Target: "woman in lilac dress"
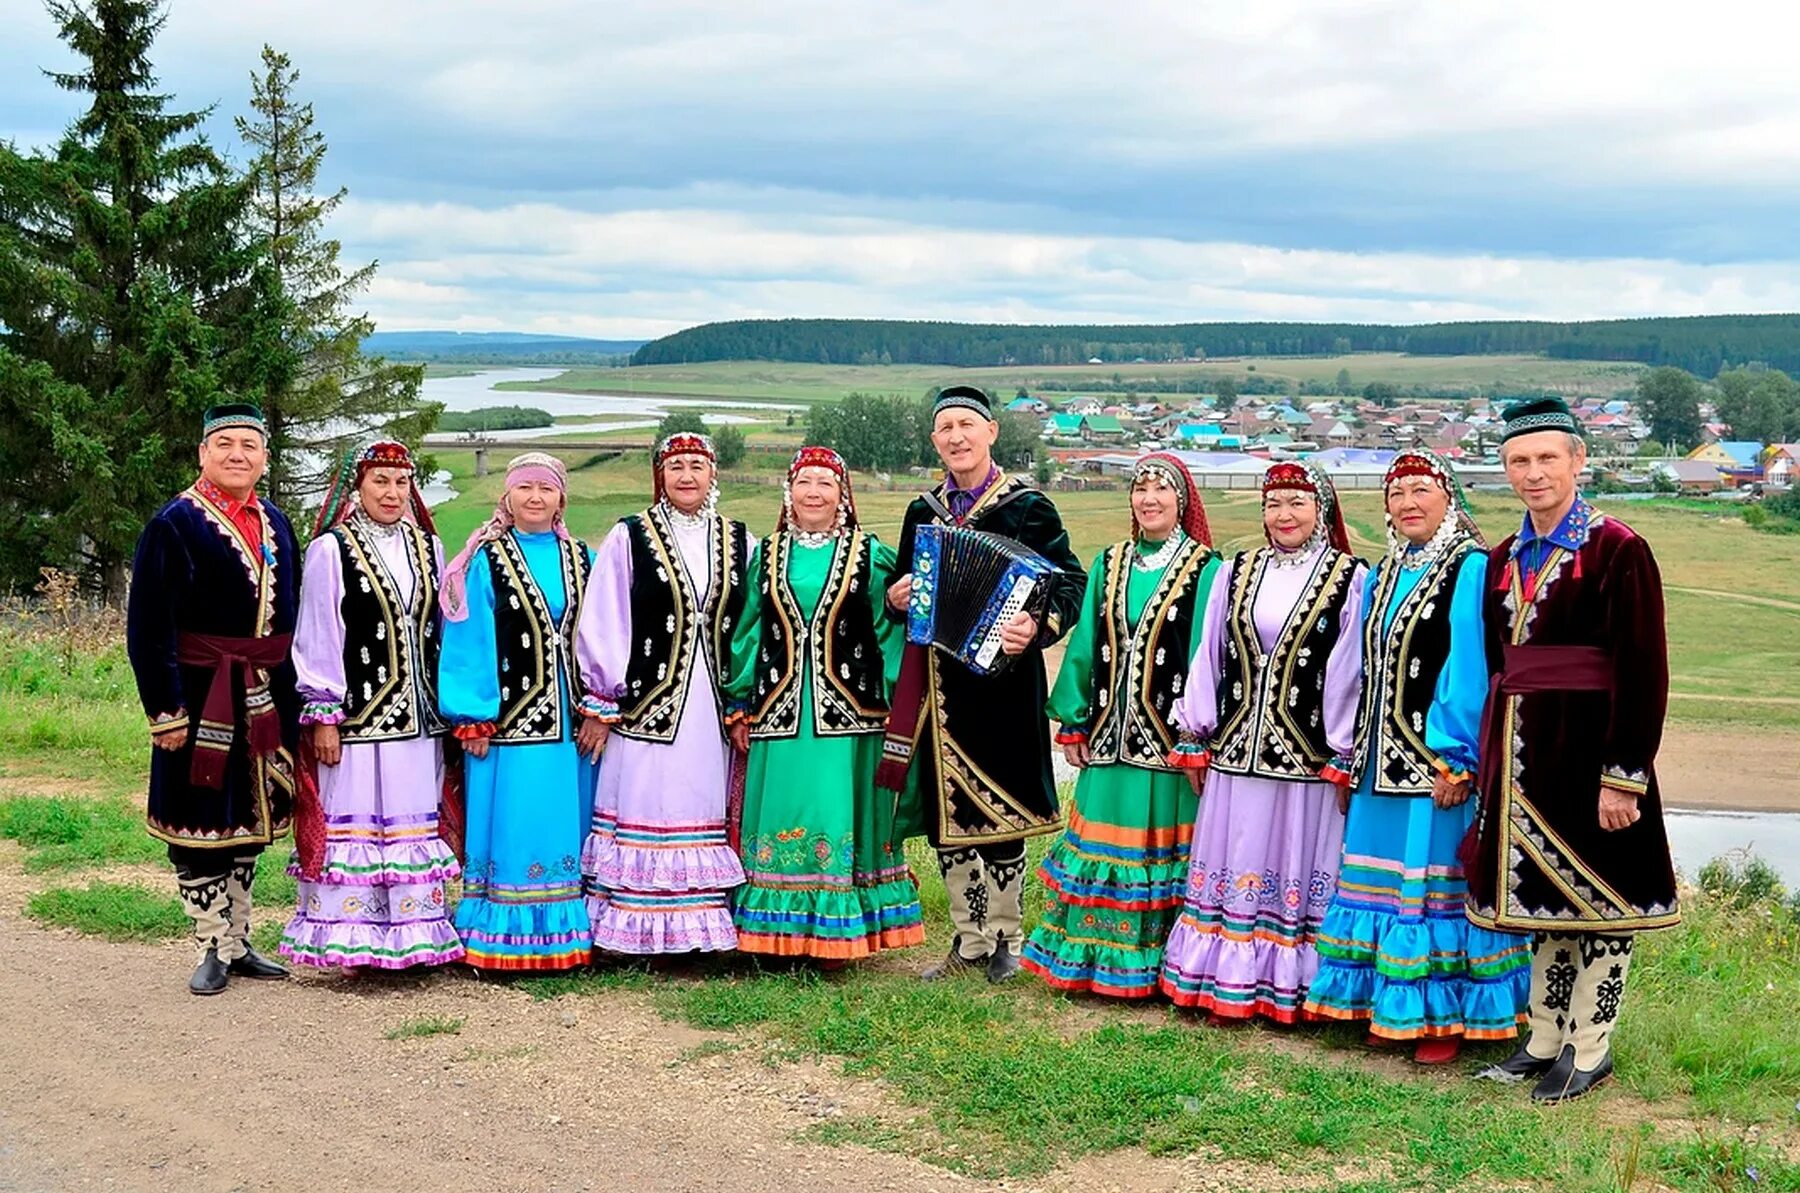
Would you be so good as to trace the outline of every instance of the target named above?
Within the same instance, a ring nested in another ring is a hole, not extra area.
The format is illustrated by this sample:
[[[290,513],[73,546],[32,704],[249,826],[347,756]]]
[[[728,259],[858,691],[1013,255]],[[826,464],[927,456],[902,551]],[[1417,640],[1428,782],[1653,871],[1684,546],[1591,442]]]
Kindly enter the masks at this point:
[[[1352,556],[1331,480],[1309,462],[1280,462],[1265,473],[1262,511],[1268,546],[1237,555],[1211,590],[1198,647],[1175,718],[1183,733],[1170,761],[1208,774],[1192,843],[1185,903],[1167,944],[1160,988],[1178,1005],[1208,1009],[1217,1022],[1241,1021],[1259,1015],[1282,1024],[1295,1023],[1318,965],[1316,935],[1335,892],[1344,827],[1342,786],[1347,783],[1361,681],[1360,614],[1365,567]]]
[[[447,918],[444,883],[460,871],[439,832],[439,804],[443,782],[442,723],[437,712],[436,675],[441,626],[438,606],[444,554],[415,486],[413,461],[403,444],[381,440],[348,453],[323,507],[308,551],[293,649],[305,734],[295,836],[300,846],[290,870],[299,879],[298,906],[279,944],[281,954],[308,965],[395,969],[457,961],[464,950]]]
[[[644,512],[623,518],[601,545],[579,625],[577,651],[588,694],[582,708],[605,750],[582,867],[595,948],[633,955],[730,950],[738,944],[730,906],[731,892],[746,876],[727,832],[727,797],[734,758],[725,735],[721,686],[729,671],[733,628],[743,619],[752,543],[745,526],[716,512],[715,449],[704,435],[682,433],[667,437],[654,454],[654,503]]]

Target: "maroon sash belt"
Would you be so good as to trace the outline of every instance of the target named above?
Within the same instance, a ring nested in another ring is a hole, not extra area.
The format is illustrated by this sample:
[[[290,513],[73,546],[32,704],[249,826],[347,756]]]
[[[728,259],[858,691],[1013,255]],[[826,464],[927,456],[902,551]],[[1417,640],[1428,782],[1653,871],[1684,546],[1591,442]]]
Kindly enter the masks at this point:
[[[875,782],[877,786],[897,793],[903,791],[918,737],[921,715],[926,698],[930,646],[908,644],[903,647],[902,663],[892,701],[883,741],[883,757],[878,765]]]
[[[1551,692],[1593,691],[1612,692],[1614,671],[1611,657],[1604,649],[1592,646],[1508,644],[1503,647],[1503,669],[1492,677],[1481,727],[1480,790],[1486,793],[1498,770],[1500,751],[1496,734],[1502,713],[1500,707],[1504,696]]]
[[[246,735],[251,755],[273,754],[282,744],[278,714],[265,682],[259,679],[256,671],[280,665],[288,656],[292,634],[252,638],[182,632],[177,638],[176,661],[182,665],[210,668],[214,671],[196,728],[190,778],[194,784],[214,789],[223,789],[228,756],[239,730],[233,706],[231,677],[234,670],[242,676],[246,695]]]

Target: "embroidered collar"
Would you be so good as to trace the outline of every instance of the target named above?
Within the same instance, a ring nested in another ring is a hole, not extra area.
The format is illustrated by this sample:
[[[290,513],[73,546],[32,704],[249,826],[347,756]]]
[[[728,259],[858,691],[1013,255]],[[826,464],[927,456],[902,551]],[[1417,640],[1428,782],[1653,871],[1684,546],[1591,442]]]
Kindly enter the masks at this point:
[[[218,507],[229,517],[237,521],[245,511],[260,512],[261,508],[260,500],[253,490],[247,499],[241,501],[233,497],[205,477],[201,477],[195,483],[194,487],[196,491]]]
[[[1515,560],[1526,547],[1532,546],[1537,550],[1546,550],[1550,547],[1561,547],[1569,551],[1578,551],[1584,546],[1599,517],[1598,511],[1577,493],[1576,500],[1569,511],[1548,535],[1539,535],[1528,513],[1524,516],[1521,528],[1514,540],[1509,553]],[[1535,548],[1538,543],[1545,543],[1547,547]]]

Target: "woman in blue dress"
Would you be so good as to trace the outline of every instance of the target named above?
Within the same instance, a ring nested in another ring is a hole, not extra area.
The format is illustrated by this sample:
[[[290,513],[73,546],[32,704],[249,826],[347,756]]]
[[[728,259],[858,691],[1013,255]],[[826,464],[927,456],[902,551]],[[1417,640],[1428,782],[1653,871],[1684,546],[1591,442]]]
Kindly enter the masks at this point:
[[[1476,811],[1470,797],[1488,678],[1481,615],[1487,555],[1447,463],[1427,450],[1398,452],[1385,478],[1389,551],[1369,576],[1362,608],[1365,675],[1340,879],[1317,940],[1321,965],[1304,1007],[1310,1017],[1369,1022],[1371,1042],[1412,1042],[1419,1064],[1442,1064],[1455,1058],[1463,1040],[1505,1039],[1515,1035],[1525,1009],[1531,959],[1528,938],[1471,926],[1463,913],[1466,885],[1457,852]]]
[[[592,552],[563,526],[567,475],[560,459],[530,452],[509,462],[504,495],[492,518],[477,530],[447,569],[442,601],[445,618],[439,682],[439,705],[465,752],[466,835],[463,897],[454,920],[471,966],[504,971],[560,970],[583,965],[591,958],[592,936],[581,887],[580,854],[595,795],[597,746],[579,709],[584,689],[573,650],[581,600],[592,566]]]

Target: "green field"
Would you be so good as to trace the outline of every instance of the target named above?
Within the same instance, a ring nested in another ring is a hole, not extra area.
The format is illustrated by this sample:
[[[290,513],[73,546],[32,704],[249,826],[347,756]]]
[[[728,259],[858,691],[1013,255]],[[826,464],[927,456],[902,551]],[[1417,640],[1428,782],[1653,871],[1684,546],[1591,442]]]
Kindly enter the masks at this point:
[[[1800,537],[1754,532],[1731,512],[1700,512],[1673,502],[1605,501],[1598,503],[1644,534],[1656,551],[1667,588],[1673,686],[1672,719],[1696,723],[1800,731]],[[615,460],[583,468],[583,456],[565,456],[572,469],[569,522],[578,534],[596,543],[619,516],[642,508],[649,496],[648,460]],[[1078,553],[1085,560],[1129,531],[1124,495],[1120,492],[1059,493],[1056,498]],[[501,488],[498,473],[475,482],[470,453],[440,450],[437,461],[455,475],[460,497],[436,512],[445,542],[457,545],[491,510]],[[1229,551],[1261,541],[1258,504],[1254,493],[1215,491],[1205,498],[1218,546]],[[923,481],[897,476],[888,490],[877,489],[871,478],[859,478],[858,503],[864,522],[893,542],[908,502]],[[721,508],[763,534],[773,526],[780,491],[771,484],[727,484]],[[1348,493],[1345,513],[1358,551],[1368,557],[1381,550],[1382,512],[1374,493]],[[1477,496],[1477,517],[1493,542],[1517,527],[1516,506],[1500,495]],[[1684,701],[1682,694],[1713,699]]]
[[[1298,358],[1227,358],[1199,363],[1124,364],[1100,366],[957,368],[913,365],[843,366],[780,362],[726,362],[613,369],[575,368],[545,382],[504,382],[499,390],[657,394],[808,403],[833,400],[855,391],[920,395],[932,387],[954,383],[977,384],[1004,395],[1051,380],[1076,391],[1084,383],[1143,380],[1148,394],[1155,379],[1272,377],[1281,379],[1330,381],[1345,368],[1358,388],[1374,380],[1433,388],[1481,387],[1506,392],[1546,386],[1573,394],[1607,396],[1631,387],[1644,366],[1626,363],[1567,361],[1527,356],[1412,356],[1388,352],[1336,357]]]

